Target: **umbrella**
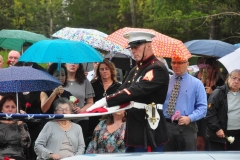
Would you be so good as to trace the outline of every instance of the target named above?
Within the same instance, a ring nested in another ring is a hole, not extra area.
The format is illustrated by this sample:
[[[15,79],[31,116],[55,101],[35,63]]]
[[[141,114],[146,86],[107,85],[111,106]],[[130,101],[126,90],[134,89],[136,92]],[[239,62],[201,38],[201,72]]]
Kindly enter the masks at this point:
[[[234,70],[236,69],[240,69],[240,61],[239,63],[240,55],[240,48],[238,48],[238,49],[231,53],[230,53],[227,55],[217,60],[219,61],[224,65],[228,72],[229,73],[230,73]]]
[[[191,40],[193,41],[189,41],[183,44],[185,44],[185,45],[192,54],[204,56],[221,57],[222,57],[232,52],[238,48],[238,47],[228,43],[217,40]]]
[[[100,62],[103,60],[103,56],[96,50],[87,44],[80,42],[66,40],[62,40],[56,39],[58,40],[46,40],[40,41],[36,43],[29,47],[19,59],[19,61],[27,62],[46,63],[52,62],[53,63],[74,63],[95,62]]]
[[[104,33],[97,30],[92,29],[78,28],[74,28],[66,27],[62,29],[53,34],[52,36],[55,37],[67,39],[76,40],[78,41],[82,39],[80,38],[85,35],[93,35],[105,38],[108,35]]]
[[[240,43],[236,43],[238,44],[234,44],[234,46],[240,47]]]
[[[189,65],[187,69],[189,74],[193,75],[197,74],[195,73],[199,71],[199,69],[197,65],[190,65],[190,67]]]
[[[21,67],[11,66],[11,67],[0,69],[0,93],[13,93],[24,92],[41,91],[45,91],[52,90],[62,84],[61,83],[61,82],[46,72],[35,69],[31,67]],[[18,105],[18,99],[17,101],[17,107]]]
[[[187,59],[191,57],[191,55],[190,53],[181,41],[170,37],[155,31],[151,29],[133,28],[126,27],[116,31],[109,35],[106,39],[122,46],[123,47],[127,47],[128,45],[128,40],[123,37],[124,34],[129,32],[132,31],[142,31],[149,32],[155,34],[155,36],[152,40],[152,46],[154,54],[158,56],[167,57],[169,58],[178,57],[186,58]]]
[[[106,55],[105,54],[105,58],[109,59],[113,64],[114,62],[115,67],[123,70],[129,71],[134,67],[136,63],[135,60],[134,61],[131,57],[124,54],[118,53],[110,53]]]
[[[0,31],[0,47],[7,49],[14,50],[21,52],[22,51],[22,47],[25,42],[32,43],[34,43],[41,40],[44,40],[49,39],[43,35],[23,30],[8,30],[4,29]]]
[[[106,51],[118,52],[130,55],[130,51],[112,42],[105,39],[108,35],[104,33],[97,30],[92,29],[78,28],[74,28],[66,27],[62,29],[53,34],[52,37],[63,39],[76,41],[80,41],[88,44],[95,48],[100,49]]]

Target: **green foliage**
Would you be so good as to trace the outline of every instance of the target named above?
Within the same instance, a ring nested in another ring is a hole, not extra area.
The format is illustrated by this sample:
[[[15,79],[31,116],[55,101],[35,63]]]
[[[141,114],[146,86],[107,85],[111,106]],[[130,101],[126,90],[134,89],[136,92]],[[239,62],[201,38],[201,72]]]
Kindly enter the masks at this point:
[[[90,28],[99,30],[108,33],[114,32],[118,25],[118,19],[116,18],[118,14],[118,4],[119,0],[97,0],[93,1],[85,0],[77,1],[79,0],[69,0],[67,1],[69,5],[66,8],[67,13],[68,11],[69,17],[69,26],[73,27],[82,28]]]
[[[213,38],[223,40],[231,43],[235,43],[239,42],[240,16],[239,12],[240,4],[240,0],[96,0],[92,1],[86,0],[5,0],[0,0],[0,29],[22,29],[46,35],[51,38],[51,34],[64,27],[90,28],[99,30],[109,34],[120,28],[132,26],[132,14],[136,22],[135,26],[141,28],[150,28],[175,38],[185,41],[196,39],[206,39]],[[130,6],[130,2],[133,2],[133,8],[135,12],[131,14]],[[52,20],[52,27],[50,21],[50,20]]]
[[[4,63],[4,68],[7,67],[7,61],[8,57],[7,59],[8,55],[8,52],[10,51],[6,50],[0,50],[0,55],[2,55]]]

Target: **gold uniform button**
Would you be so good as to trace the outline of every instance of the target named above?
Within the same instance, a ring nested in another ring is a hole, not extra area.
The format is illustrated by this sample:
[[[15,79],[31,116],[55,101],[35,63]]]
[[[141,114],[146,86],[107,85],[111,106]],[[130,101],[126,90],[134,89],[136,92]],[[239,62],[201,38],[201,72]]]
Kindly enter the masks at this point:
[[[142,65],[142,63],[139,64]]]
[[[127,82],[130,83],[130,81]]]
[[[139,68],[136,68],[136,70],[139,70]]]
[[[131,81],[134,82],[134,80]]]

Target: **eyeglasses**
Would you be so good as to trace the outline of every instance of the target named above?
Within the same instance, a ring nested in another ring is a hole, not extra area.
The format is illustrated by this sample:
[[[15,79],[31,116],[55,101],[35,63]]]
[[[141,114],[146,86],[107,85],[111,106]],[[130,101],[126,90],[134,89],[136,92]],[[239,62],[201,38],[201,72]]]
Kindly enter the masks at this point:
[[[231,77],[231,78],[233,81],[237,81],[240,82],[240,78],[235,77]]]
[[[183,62],[171,62],[172,65],[177,65],[175,64],[180,65],[187,63],[187,61]]]
[[[61,112],[66,111],[70,111],[70,109],[68,108],[60,108],[56,109],[56,111]]]

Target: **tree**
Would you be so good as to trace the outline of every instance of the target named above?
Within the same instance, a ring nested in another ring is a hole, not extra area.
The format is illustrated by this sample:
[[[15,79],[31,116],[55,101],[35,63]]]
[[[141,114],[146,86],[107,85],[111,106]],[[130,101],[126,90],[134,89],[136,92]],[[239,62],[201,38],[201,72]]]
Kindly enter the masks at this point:
[[[11,23],[11,17],[13,17],[13,11],[11,7],[13,4],[13,0],[1,0],[0,3],[0,29],[9,29],[13,28],[12,24]]]
[[[69,23],[71,27],[82,28],[90,28],[99,30],[104,32],[109,33],[113,32],[118,26],[119,22],[117,18],[118,6],[118,1],[120,0],[96,0],[92,1],[84,0],[79,1],[77,0],[67,0],[67,2],[68,6],[67,6],[66,10],[69,16]]]

